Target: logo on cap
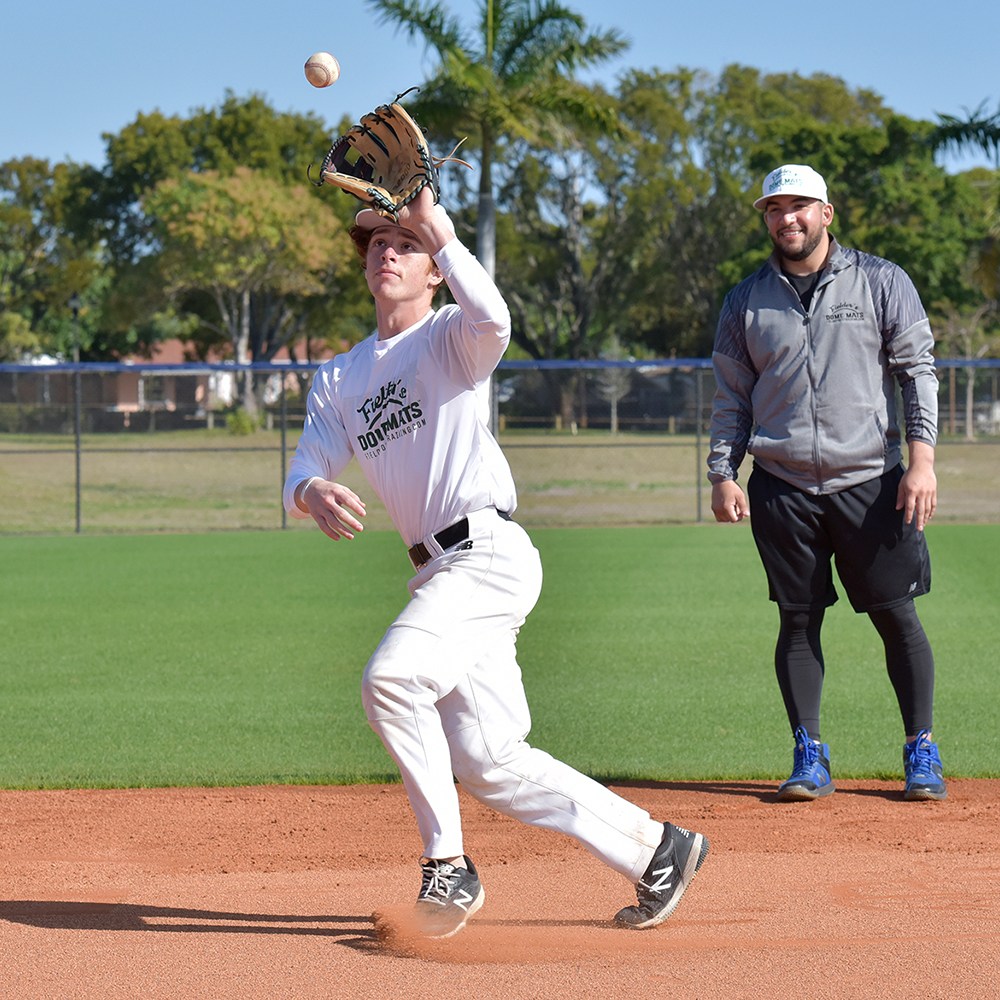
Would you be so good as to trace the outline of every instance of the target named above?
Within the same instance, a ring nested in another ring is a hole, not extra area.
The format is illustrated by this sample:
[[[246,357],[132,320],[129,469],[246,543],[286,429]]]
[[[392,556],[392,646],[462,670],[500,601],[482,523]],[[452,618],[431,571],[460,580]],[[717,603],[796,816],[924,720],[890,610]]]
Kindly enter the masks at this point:
[[[820,200],[827,203],[827,185],[821,175],[809,166],[796,164],[785,164],[770,172],[764,180],[762,187],[762,195],[754,203],[754,208],[761,209],[768,198],[783,195],[796,195]]]

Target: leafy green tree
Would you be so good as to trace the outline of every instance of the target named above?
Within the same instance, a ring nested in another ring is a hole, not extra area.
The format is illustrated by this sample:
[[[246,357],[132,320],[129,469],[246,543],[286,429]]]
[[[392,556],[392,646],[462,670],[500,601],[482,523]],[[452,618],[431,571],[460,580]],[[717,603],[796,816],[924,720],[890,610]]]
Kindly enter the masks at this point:
[[[0,362],[20,363],[24,358],[37,354],[41,349],[41,338],[32,331],[29,321],[20,313],[8,311],[0,311]]]
[[[829,76],[765,75],[748,67],[730,66],[716,77],[682,68],[672,73],[631,71],[621,76],[615,97],[624,135],[591,139],[582,155],[568,148],[538,156],[549,168],[516,171],[520,188],[517,198],[504,205],[512,214],[520,246],[504,247],[512,266],[503,268],[504,283],[535,284],[539,308],[565,299],[543,271],[525,267],[524,254],[533,244],[527,230],[570,233],[557,199],[548,194],[557,157],[564,162],[556,172],[566,179],[577,171],[590,203],[580,210],[583,251],[575,255],[591,267],[575,267],[589,288],[578,314],[584,317],[586,334],[563,338],[551,356],[592,356],[612,334],[636,354],[706,356],[711,348],[719,309],[727,289],[764,262],[772,249],[764,227],[751,203],[764,174],[780,162],[809,162],[826,175],[837,213],[833,230],[841,241],[897,261],[911,274],[926,301],[967,301],[971,293],[965,262],[983,222],[976,192],[966,179],[950,177],[934,164],[927,123],[914,122],[892,113],[876,95]],[[574,254],[564,248],[550,257],[551,267],[563,257],[562,283],[572,279]],[[573,354],[574,344],[584,346],[589,353]],[[545,207],[531,211],[532,198]]]
[[[307,182],[308,163],[320,161],[331,141],[331,131],[314,115],[277,113],[259,94],[240,99],[229,92],[217,107],[197,109],[189,118],[143,113],[117,134],[106,134],[107,159],[102,169],[84,168],[76,173],[66,220],[69,230],[103,244],[109,280],[94,338],[94,351],[105,357],[148,353],[157,341],[177,336],[192,343],[196,356],[204,356],[212,347],[233,342],[212,296],[192,283],[184,293],[164,283],[161,262],[168,232],[153,207],[160,203],[150,194],[166,181],[182,183],[207,173],[223,187],[228,179],[239,194],[247,187],[246,170],[313,203],[316,212],[340,221],[329,260],[343,262],[349,255],[346,229],[357,207],[352,199],[331,197],[327,188],[320,194]],[[296,336],[307,331],[332,343],[355,341],[369,332],[375,320],[359,269],[338,265],[337,278],[326,290],[339,301],[309,302],[309,322],[302,321],[302,296],[291,307],[289,295],[269,287],[256,294],[254,315],[262,316],[254,327],[260,342],[247,347],[251,357],[267,358],[273,331],[280,329],[289,335],[283,341],[294,354]],[[169,258],[177,279],[177,255]],[[220,201],[221,211],[233,209]],[[297,318],[289,321],[288,308]]]
[[[553,0],[477,0],[478,20],[473,30],[466,30],[442,3],[428,0],[366,0],[385,23],[393,23],[411,38],[421,36],[440,61],[433,77],[423,85],[412,107],[422,125],[430,126],[431,134],[456,140],[468,137],[471,148],[479,150],[479,183],[476,256],[492,276],[495,270],[496,236],[493,165],[513,139],[541,148],[564,145],[569,133],[613,132],[618,126],[612,102],[575,80],[575,73],[621,53],[628,44],[617,31],[589,34],[583,17]]]
[[[578,359],[595,357],[602,338],[593,334],[592,322],[597,304],[603,261],[595,256],[588,224],[590,209],[581,196],[584,180],[572,161],[553,154],[525,155],[501,192],[501,204],[507,209],[500,278],[514,318],[512,339],[527,355],[536,359]]]
[[[704,116],[711,78],[682,69],[673,73],[633,71],[624,74],[612,99],[622,128],[619,135],[590,137],[585,144],[526,154],[501,191],[501,206],[511,219],[504,227],[500,271],[505,293],[532,305],[529,324],[525,308],[515,309],[515,340],[533,357],[597,358],[615,339],[631,353],[660,356],[696,356],[709,351],[723,293],[720,265],[756,236],[756,215],[747,203],[742,178],[746,171],[738,157],[706,156],[712,137]],[[564,420],[568,393],[563,391]]]
[[[758,70],[736,66],[725,69],[709,105],[707,122],[715,122],[716,145],[725,157],[738,150],[752,192],[766,173],[781,162],[805,162],[825,176],[836,212],[832,230],[841,242],[895,261],[910,274],[926,302],[944,299],[959,301],[970,293],[962,277],[969,248],[982,221],[975,194],[964,178],[950,176],[933,161],[932,124],[911,120],[892,111],[872,91],[851,89],[841,79],[818,73],[806,79],[794,74],[762,75]],[[761,224],[756,242],[737,263],[757,265],[771,250]],[[734,280],[751,267],[730,268],[727,276]]]
[[[143,208],[142,197],[162,180],[182,178],[191,172],[216,171],[226,177],[240,167],[247,167],[288,184],[305,184],[308,164],[322,158],[332,139],[323,120],[312,114],[278,113],[260,95],[253,94],[241,99],[229,91],[220,106],[197,109],[189,118],[167,117],[157,111],[140,115],[117,134],[104,134],[108,154],[104,167],[82,174],[78,184],[84,192],[73,221],[81,230],[89,226],[107,243],[113,261],[129,262],[155,249],[154,222]]]
[[[604,139],[594,146],[598,164],[596,178],[604,200],[598,213],[599,255],[611,262],[601,297],[600,323],[632,349],[661,356],[699,356],[709,351],[723,291],[720,267],[751,240],[756,220],[743,191],[744,167],[740,155],[721,156],[713,147],[716,125],[707,111],[712,94],[710,77],[682,68],[672,73],[632,71],[621,76],[617,93],[620,117],[631,135],[628,140]]]
[[[643,232],[634,210],[645,202],[648,220],[639,249],[647,260],[662,261],[662,271],[634,264],[624,269],[619,283],[633,305],[616,313],[632,318],[638,338],[658,352],[708,354],[720,305],[726,290],[763,263],[772,250],[766,231],[751,203],[763,176],[781,162],[807,162],[825,175],[836,210],[833,232],[841,242],[896,261],[909,272],[926,301],[968,299],[965,262],[982,221],[975,194],[966,179],[951,177],[933,162],[929,123],[912,121],[896,114],[869,90],[854,90],[832,75],[767,74],[734,64],[715,77],[679,69],[675,74],[626,75],[620,89],[624,122],[641,135],[634,161],[612,145],[602,176],[615,178],[612,190],[629,202],[630,230]]]
[[[584,203],[582,192],[584,180],[579,170],[579,161],[552,153],[525,154],[500,192],[500,204],[507,210],[501,217],[501,248],[498,277],[511,311],[513,343],[534,359],[578,359],[595,357],[605,337],[593,322],[598,305],[605,261],[595,254],[589,224],[590,206]],[[542,375],[551,399],[567,426],[573,421],[580,382],[580,374],[543,369]]]
[[[101,269],[96,247],[74,237],[65,226],[67,194],[73,174],[72,164],[49,165],[48,161],[29,157],[0,164],[0,310],[6,354],[69,353],[72,337],[68,301],[74,292],[85,296],[95,286]]]
[[[280,348],[313,328],[350,259],[351,249],[343,238],[342,225],[328,206],[305,187],[290,187],[260,171],[236,166],[229,177],[213,170],[190,174],[182,180],[165,179],[144,200],[144,208],[156,221],[156,236],[161,248],[156,264],[168,294],[181,308],[198,316],[201,325],[225,338],[238,364],[270,360]],[[257,410],[249,378],[242,399],[249,413]]]

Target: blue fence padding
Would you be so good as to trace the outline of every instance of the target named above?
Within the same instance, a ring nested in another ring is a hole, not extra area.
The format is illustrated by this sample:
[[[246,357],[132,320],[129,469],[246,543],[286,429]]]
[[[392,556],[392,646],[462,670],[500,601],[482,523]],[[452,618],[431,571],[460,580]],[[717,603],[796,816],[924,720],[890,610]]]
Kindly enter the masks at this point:
[[[323,362],[283,363],[257,362],[242,366],[230,363],[204,363],[156,364],[152,362],[139,362],[131,364],[104,362],[67,362],[41,365],[0,363],[0,373],[38,374],[51,373],[115,373],[138,372],[160,374],[190,374],[246,371],[271,373],[288,372],[315,372]],[[612,360],[509,360],[500,362],[496,370],[598,370],[612,368],[643,370],[682,369],[711,369],[712,361],[707,358],[683,358],[679,359]],[[961,358],[938,359],[935,363],[938,368],[970,368],[979,369],[1000,368],[1000,358],[967,359]]]

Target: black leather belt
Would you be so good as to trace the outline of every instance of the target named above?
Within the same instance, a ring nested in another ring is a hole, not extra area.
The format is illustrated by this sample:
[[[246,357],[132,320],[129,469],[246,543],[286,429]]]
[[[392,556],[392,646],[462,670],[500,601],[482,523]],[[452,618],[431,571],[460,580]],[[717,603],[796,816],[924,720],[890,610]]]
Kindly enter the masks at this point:
[[[463,518],[434,535],[435,540],[444,551],[469,538],[469,524],[467,516]],[[428,563],[434,556],[423,542],[419,542],[409,548],[408,553],[410,559],[416,569]],[[497,509],[497,514],[505,520],[510,520],[510,515]]]
[[[467,516],[463,518],[433,536],[443,551],[469,538],[469,524]],[[408,555],[415,568],[418,569],[432,559],[433,555],[422,541],[409,548]]]

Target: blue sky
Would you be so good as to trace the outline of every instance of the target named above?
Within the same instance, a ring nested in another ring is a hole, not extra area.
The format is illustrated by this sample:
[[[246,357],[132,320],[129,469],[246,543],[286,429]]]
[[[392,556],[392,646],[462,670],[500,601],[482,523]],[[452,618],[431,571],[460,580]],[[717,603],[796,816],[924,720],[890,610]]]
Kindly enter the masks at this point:
[[[228,89],[240,96],[261,92],[278,111],[316,112],[334,129],[344,113],[354,118],[421,81],[434,65],[421,46],[378,22],[363,0],[287,3],[258,0],[169,0],[165,3],[137,3],[120,0],[55,0],[33,4],[4,0],[0,31],[0,161],[27,156],[102,164],[106,147],[101,133],[118,131],[142,112],[188,115],[194,108],[218,105]],[[565,0],[567,6],[583,15],[591,28],[616,28],[633,41],[624,57],[600,69],[598,77],[611,87],[618,73],[630,67],[672,70],[680,65],[715,72],[734,61],[770,72],[828,73],[879,93],[890,107],[913,118],[935,120],[938,113],[959,115],[986,100],[990,114],[1000,106],[997,40],[1000,35],[1000,4],[995,0],[953,0],[949,5],[919,0],[837,0],[823,4],[757,4],[736,0],[672,3],[668,0]],[[306,57],[318,50],[332,51],[342,65],[341,81],[323,91],[310,87],[301,70]],[[473,0],[445,0],[446,6],[469,26],[479,7]],[[945,162],[949,169],[990,161],[981,155]]]

